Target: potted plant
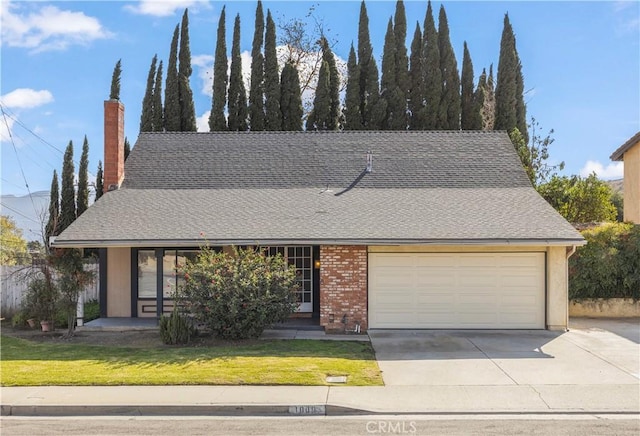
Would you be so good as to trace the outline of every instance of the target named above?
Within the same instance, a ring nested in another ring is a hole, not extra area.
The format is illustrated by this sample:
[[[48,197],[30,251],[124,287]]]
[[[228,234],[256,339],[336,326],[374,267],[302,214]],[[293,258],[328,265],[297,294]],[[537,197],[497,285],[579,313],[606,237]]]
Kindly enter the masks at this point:
[[[53,320],[55,315],[59,292],[50,268],[46,264],[29,282],[27,297],[28,305],[34,318],[39,319],[41,327],[43,331],[49,331],[53,330]]]

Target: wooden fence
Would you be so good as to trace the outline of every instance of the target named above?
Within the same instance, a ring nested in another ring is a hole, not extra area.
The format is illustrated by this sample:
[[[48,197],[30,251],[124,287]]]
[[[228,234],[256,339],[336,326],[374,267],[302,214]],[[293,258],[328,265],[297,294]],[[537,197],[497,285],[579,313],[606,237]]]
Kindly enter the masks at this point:
[[[19,310],[22,302],[23,296],[26,292],[28,285],[30,276],[37,272],[38,266],[0,266],[0,313],[2,317],[9,318]],[[99,300],[99,264],[86,264],[84,269],[94,273],[95,280],[84,288],[84,301],[92,300]]]

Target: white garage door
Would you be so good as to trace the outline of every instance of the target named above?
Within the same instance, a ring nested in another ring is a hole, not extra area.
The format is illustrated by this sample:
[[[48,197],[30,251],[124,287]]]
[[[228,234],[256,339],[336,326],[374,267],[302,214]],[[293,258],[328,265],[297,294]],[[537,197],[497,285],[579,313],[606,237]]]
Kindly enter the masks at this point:
[[[545,292],[544,253],[369,253],[369,328],[405,328],[544,329]]]

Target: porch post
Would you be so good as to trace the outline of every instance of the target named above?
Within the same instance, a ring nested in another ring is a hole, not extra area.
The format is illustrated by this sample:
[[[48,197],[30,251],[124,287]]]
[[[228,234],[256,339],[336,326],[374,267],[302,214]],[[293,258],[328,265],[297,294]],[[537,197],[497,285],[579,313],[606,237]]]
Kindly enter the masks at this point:
[[[108,266],[107,261],[107,248],[99,248],[99,298],[100,318],[106,318],[108,314],[107,313],[107,275],[108,277],[107,270]]]
[[[164,287],[163,279],[163,264],[164,250],[160,248],[155,250],[157,270],[157,300],[156,305],[157,309],[156,312],[158,320],[162,316],[163,312],[163,303],[164,305],[163,296],[163,285]]]

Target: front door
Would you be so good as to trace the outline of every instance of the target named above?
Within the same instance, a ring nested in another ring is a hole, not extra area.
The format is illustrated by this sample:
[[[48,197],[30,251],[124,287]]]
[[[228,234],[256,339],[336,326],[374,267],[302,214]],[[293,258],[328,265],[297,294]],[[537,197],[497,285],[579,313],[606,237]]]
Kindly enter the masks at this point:
[[[297,293],[297,300],[299,304],[298,312],[305,313],[309,313],[313,312],[313,259],[311,246],[273,246],[267,248],[269,255],[282,254],[289,265],[295,266],[297,281],[299,285]]]

